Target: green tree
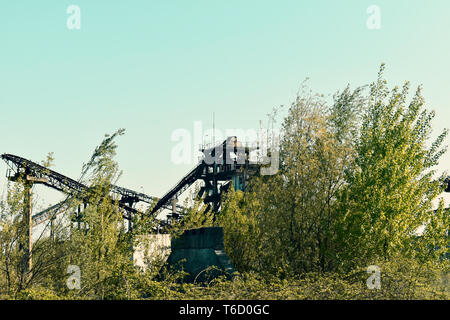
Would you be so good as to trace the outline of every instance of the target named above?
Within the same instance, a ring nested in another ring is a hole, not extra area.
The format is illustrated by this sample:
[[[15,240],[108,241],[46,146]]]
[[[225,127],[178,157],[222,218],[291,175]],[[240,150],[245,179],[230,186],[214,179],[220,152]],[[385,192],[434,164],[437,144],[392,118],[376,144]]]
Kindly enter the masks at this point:
[[[436,258],[445,250],[447,243],[446,233],[449,228],[448,214],[444,212],[442,203],[436,212],[432,210],[433,202],[442,191],[442,176],[435,180],[436,172],[434,168],[445,149],[441,146],[447,134],[447,129],[439,135],[436,140],[429,143],[432,127],[432,120],[435,114],[424,109],[424,100],[420,86],[411,101],[407,104],[407,97],[409,90],[409,83],[405,83],[402,89],[396,87],[392,90],[388,90],[387,83],[383,78],[384,65],[381,66],[377,81],[371,85],[369,97],[356,145],[355,169],[347,171],[347,184],[343,190],[341,201],[343,212],[340,228],[339,241],[344,245],[338,257],[349,266],[374,262],[378,259],[388,260],[398,254],[410,256],[417,256],[423,259]],[[421,226],[426,228],[419,238],[416,232]]]
[[[118,200],[111,199],[110,194],[112,184],[116,182],[120,174],[117,163],[113,159],[117,147],[114,138],[124,133],[122,129],[110,136],[108,134],[101,144],[97,147],[88,164],[84,166],[83,173],[89,173],[89,189],[81,196],[77,196],[80,200],[79,205],[83,202],[88,204],[86,208],[82,213],[81,228],[72,228],[70,240],[70,264],[79,266],[81,273],[81,289],[71,292],[76,296],[100,299],[118,299],[130,296],[130,288],[129,283],[135,270],[132,260],[131,241],[131,233],[125,233],[124,213],[118,204]]]
[[[361,88],[351,91],[348,87],[343,91],[335,95],[332,106],[328,107],[324,98],[305,91],[292,104],[282,125],[280,148],[280,166],[277,175],[254,178],[245,194],[236,193],[225,202],[220,221],[225,229],[225,240],[228,245],[227,250],[234,259],[234,264],[244,269],[263,270],[273,274],[290,275],[313,271],[327,271],[335,269],[336,236],[336,224],[339,219],[338,193],[345,181],[345,170],[350,170],[354,156],[353,146],[362,103]]]
[[[199,193],[197,187],[190,195],[193,201],[189,201],[189,198],[186,198],[183,205],[184,209],[179,220],[174,220],[167,230],[174,237],[178,237],[186,230],[205,227],[211,227],[215,225],[214,218],[214,214],[211,208],[204,204],[204,198],[195,197],[194,195]]]
[[[57,267],[59,262],[64,256],[64,250],[56,246],[48,231],[49,221],[42,232],[38,235],[34,234],[31,254],[32,260],[32,268],[29,270],[28,257],[24,244],[28,242],[28,237],[27,233],[28,225],[27,217],[28,207],[28,203],[30,195],[26,185],[24,172],[20,171],[15,181],[8,183],[6,193],[7,195],[5,200],[0,202],[0,246],[1,250],[0,261],[0,293],[12,298],[17,297],[21,292],[34,286],[45,285],[53,286],[53,281],[49,281],[49,279],[55,280],[61,273],[53,274]],[[63,228],[60,221],[52,221],[52,231],[57,233],[61,232]],[[47,160],[43,161],[43,165],[47,168],[51,165],[53,159],[52,154],[48,154]],[[36,203],[33,193],[31,193],[32,205],[34,207]]]
[[[241,272],[247,272],[253,270],[264,270],[263,262],[260,255],[262,251],[261,231],[259,220],[260,211],[261,207],[257,198],[250,195],[246,195],[241,191],[235,191],[231,185],[230,191],[226,195],[222,205],[222,210],[217,220],[217,224],[224,228],[224,242],[225,250],[233,263],[234,267]]]
[[[424,110],[424,100],[419,87],[410,103],[406,102],[409,89],[407,82],[402,89],[389,90],[383,76],[384,65],[382,65],[377,81],[371,85],[366,96],[364,86],[353,91],[348,87],[335,95],[330,107],[323,97],[303,91],[291,106],[282,126],[280,145],[280,167],[277,175],[254,178],[245,194],[231,192],[225,203],[219,221],[224,226],[227,251],[240,271],[256,270],[286,276],[311,272],[349,271],[355,268],[362,268],[377,262],[405,257],[421,259],[420,261],[438,261],[447,250],[448,242],[449,217],[441,202],[438,210],[433,210],[433,203],[442,191],[442,176],[436,179],[435,167],[445,150],[442,145],[448,131],[443,132],[433,141],[429,141],[434,113]],[[419,228],[425,228],[421,234],[416,234]]]

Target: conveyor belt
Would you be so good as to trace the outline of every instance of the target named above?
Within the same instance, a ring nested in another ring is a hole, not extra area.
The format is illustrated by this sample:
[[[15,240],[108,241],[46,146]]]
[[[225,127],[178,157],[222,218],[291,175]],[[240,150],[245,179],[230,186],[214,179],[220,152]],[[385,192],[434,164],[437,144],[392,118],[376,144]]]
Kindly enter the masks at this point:
[[[159,200],[151,212],[154,213],[163,207],[168,205],[170,200],[177,197],[193,184],[200,176],[204,167],[204,163],[200,163],[194,168],[186,175],[172,188]]]
[[[80,195],[90,189],[87,186],[81,183],[59,173],[44,167],[27,159],[11,154],[4,154],[0,156],[17,175],[20,170],[23,169],[28,173],[38,178],[45,178],[44,185],[70,195]],[[115,199],[119,199],[119,206],[129,213],[140,213],[139,211],[133,208],[128,204],[141,201],[150,204],[154,204],[157,198],[151,196],[118,186],[112,185],[110,195],[111,200]],[[35,221],[40,223],[46,220],[52,209],[56,209],[59,204],[58,204],[35,215]],[[162,204],[159,208],[164,208],[171,209],[171,206]],[[177,210],[182,211],[184,208],[178,205]],[[129,218],[129,215],[124,215],[124,218]]]

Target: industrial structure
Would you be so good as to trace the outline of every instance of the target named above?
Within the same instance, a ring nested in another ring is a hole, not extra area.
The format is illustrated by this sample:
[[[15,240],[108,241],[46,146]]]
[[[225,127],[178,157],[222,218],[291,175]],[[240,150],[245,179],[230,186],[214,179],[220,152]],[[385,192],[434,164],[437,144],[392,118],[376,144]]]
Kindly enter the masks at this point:
[[[161,198],[153,209],[152,213],[157,212],[162,207],[176,199],[194,183],[197,181],[203,181],[203,185],[200,189],[198,194],[199,198],[205,196],[204,201],[215,213],[219,210],[221,194],[229,188],[232,183],[235,190],[244,190],[248,183],[249,177],[258,173],[261,165],[263,161],[250,161],[250,153],[259,149],[259,147],[245,146],[234,137],[230,137],[214,147],[201,146],[200,150],[203,154],[202,158],[198,164]]]
[[[117,202],[118,206],[122,209],[124,219],[128,220],[128,227],[131,231],[133,215],[139,214],[143,215],[147,214],[155,216],[163,209],[169,209],[171,212],[165,220],[160,220],[157,230],[165,230],[164,226],[175,220],[182,219],[186,209],[177,204],[178,197],[197,181],[203,181],[203,186],[199,189],[198,197],[203,198],[208,210],[219,211],[221,196],[232,185],[237,190],[244,190],[248,184],[249,177],[258,173],[262,163],[261,161],[250,161],[250,153],[260,148],[245,146],[234,137],[230,137],[221,143],[211,147],[201,146],[202,157],[197,165],[160,199],[132,190],[114,185],[109,186],[108,194],[103,195],[113,203]],[[7,163],[7,178],[11,181],[23,183],[25,188],[24,219],[26,226],[26,234],[20,244],[20,248],[23,252],[25,265],[28,271],[32,271],[32,228],[50,219],[50,225],[58,214],[71,214],[71,220],[80,226],[82,219],[82,210],[89,205],[90,195],[94,190],[82,183],[22,157],[10,154],[4,154],[0,156]],[[31,191],[34,184],[41,184],[66,194],[67,199],[37,214],[32,215],[32,195]],[[193,248],[196,253],[212,249],[213,255],[193,254],[199,258],[195,265],[208,265],[213,260],[222,261],[227,270],[232,270],[231,263],[225,253],[220,250],[220,245],[216,244],[211,249]],[[75,212],[69,212],[71,207],[66,200],[73,197],[83,203]],[[143,213],[134,207],[139,201],[149,205],[151,209]],[[223,248],[223,240],[219,237],[219,241]],[[220,232],[214,229],[214,233]]]
[[[250,177],[259,174],[263,164],[267,164],[267,158],[259,153],[256,160],[251,160],[251,153],[260,150],[260,146],[245,146],[234,136],[216,145],[210,146],[201,146],[202,156],[198,164],[173,187],[159,199],[136,191],[114,185],[110,186],[109,194],[103,195],[113,202],[117,202],[123,213],[123,218],[129,221],[128,226],[132,228],[131,220],[134,214],[157,216],[163,209],[171,210],[165,220],[160,220],[159,230],[164,230],[164,226],[175,220],[182,219],[186,209],[177,204],[178,197],[197,181],[204,182],[197,196],[204,199],[205,205],[214,212],[219,212],[221,203],[221,197],[232,185],[235,190],[245,190],[248,185]],[[8,165],[7,176],[10,181],[21,181],[24,185],[26,197],[24,217],[27,226],[25,240],[20,244],[24,251],[29,269],[32,269],[32,228],[48,220],[52,222],[56,215],[68,213],[67,201],[63,201],[39,213],[32,215],[32,208],[31,189],[34,184],[41,184],[64,193],[69,196],[80,200],[84,203],[83,209],[80,205],[74,215],[73,220],[79,224],[82,218],[82,211],[89,203],[89,195],[92,190],[86,185],[36,163],[18,156],[10,154],[4,154],[0,156]],[[150,209],[143,213],[134,207],[139,202],[149,205]],[[445,191],[450,193],[450,177],[445,180]]]
[[[244,190],[248,183],[249,177],[258,173],[262,161],[250,162],[250,153],[258,149],[257,147],[244,146],[234,137],[230,137],[223,142],[213,147],[201,146],[203,156],[199,163],[160,199],[146,194],[118,186],[112,185],[107,196],[112,201],[118,201],[118,205],[124,212],[123,219],[131,220],[133,214],[145,214],[134,207],[138,203],[145,203],[151,207],[150,214],[155,215],[163,209],[167,209],[172,212],[168,216],[168,220],[178,220],[186,209],[182,206],[177,204],[178,197],[197,181],[203,181],[203,185],[200,189],[198,196],[203,197],[206,205],[216,212],[219,210],[221,194],[232,184],[236,190]],[[91,191],[89,187],[82,183],[22,157],[10,154],[4,154],[0,156],[8,165],[7,178],[11,181],[17,181],[22,177],[26,183],[26,187],[31,190],[32,184],[41,184],[83,201],[84,206],[88,205],[88,196]],[[30,217],[34,226],[38,225],[62,212],[65,202],[63,201],[49,208]],[[82,208],[78,209],[77,217],[80,217]],[[29,210],[31,214],[31,198],[26,201],[30,203]]]
[[[259,174],[262,164],[267,164],[267,159],[261,158],[252,161],[250,155],[254,151],[260,150],[259,146],[245,146],[234,136],[214,146],[201,146],[202,157],[198,164],[160,198],[115,185],[110,186],[109,195],[105,195],[112,201],[118,200],[118,206],[124,210],[123,219],[131,220],[133,214],[145,214],[134,207],[138,203],[144,203],[150,207],[149,213],[154,216],[164,209],[170,210],[166,221],[161,221],[161,225],[181,218],[186,209],[177,203],[178,197],[197,181],[201,181],[202,185],[197,196],[204,199],[204,203],[215,212],[219,212],[221,195],[232,185],[235,190],[246,190],[250,177]],[[12,181],[17,181],[22,177],[28,196],[26,200],[29,204],[27,211],[27,219],[30,219],[30,225],[36,226],[51,219],[56,215],[64,212],[65,201],[56,204],[41,212],[32,215],[31,200],[31,187],[35,184],[41,184],[81,200],[85,199],[84,207],[88,204],[89,187],[84,184],[22,157],[10,154],[4,154],[0,156],[7,163],[7,178]],[[450,193],[450,176],[445,181],[445,191]],[[77,211],[75,220],[81,218],[81,206]]]

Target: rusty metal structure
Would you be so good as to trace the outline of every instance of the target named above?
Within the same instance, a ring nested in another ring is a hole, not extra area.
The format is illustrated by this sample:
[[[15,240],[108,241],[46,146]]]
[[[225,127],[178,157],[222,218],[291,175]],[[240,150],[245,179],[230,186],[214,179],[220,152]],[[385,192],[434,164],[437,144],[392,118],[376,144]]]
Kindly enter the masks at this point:
[[[118,205],[123,211],[123,219],[131,220],[133,214],[146,214],[134,208],[137,203],[143,202],[152,208],[148,214],[155,215],[163,209],[171,210],[166,221],[181,219],[185,208],[177,203],[178,197],[197,181],[202,181],[203,185],[196,196],[204,198],[204,203],[215,212],[219,211],[221,195],[233,184],[235,189],[242,190],[246,188],[250,176],[258,174],[261,164],[249,160],[249,153],[258,147],[243,146],[235,137],[230,137],[216,146],[201,146],[200,150],[203,155],[198,164],[164,195],[159,199],[153,196],[115,185],[111,186],[107,197],[112,201],[118,201]],[[39,183],[68,195],[81,199],[86,198],[90,191],[89,187],[82,183],[27,159],[11,154],[4,154],[0,157],[7,163],[7,179],[17,181],[22,177],[35,179],[33,183]],[[57,214],[64,212],[65,200],[29,217],[31,218],[30,225],[36,226],[53,218]],[[77,210],[79,217],[81,209]]]
[[[260,173],[263,164],[267,164],[267,159],[251,160],[250,153],[255,150],[259,150],[259,146],[245,146],[233,136],[214,146],[200,146],[202,156],[197,165],[183,177],[159,199],[153,196],[115,185],[111,185],[104,195],[112,202],[117,203],[122,210],[124,219],[130,221],[128,225],[130,231],[132,227],[131,221],[134,214],[147,214],[155,216],[164,209],[171,211],[166,220],[161,220],[157,231],[164,230],[165,226],[175,220],[182,219],[186,208],[177,204],[178,197],[196,182],[201,180],[202,184],[196,197],[203,199],[205,205],[215,213],[220,210],[222,196],[232,185],[235,190],[246,190],[250,177]],[[24,183],[25,193],[24,217],[26,224],[26,233],[19,245],[24,255],[24,264],[28,270],[32,270],[32,228],[48,220],[52,223],[56,215],[69,212],[69,206],[66,200],[72,197],[82,201],[85,208],[89,203],[89,195],[92,189],[84,184],[29,160],[12,154],[4,154],[0,157],[7,163],[7,178],[11,181]],[[32,197],[31,189],[34,184],[40,184],[61,192],[67,195],[67,199],[39,213],[32,215]],[[142,212],[135,208],[136,204],[141,202],[147,204],[152,209]],[[80,204],[72,222],[78,222],[79,227],[82,215]],[[445,192],[450,192],[450,176],[444,182]]]
[[[82,199],[88,195],[90,191],[89,187],[82,183],[59,173],[44,167],[30,160],[11,154],[4,154],[0,156],[8,164],[7,178],[12,181],[17,181],[25,176],[26,182],[31,177],[41,184],[71,196],[77,197]],[[112,185],[108,196],[112,202],[118,200],[118,206],[124,210],[124,219],[130,220],[132,214],[144,214],[133,207],[137,202],[143,202],[152,205],[157,202],[157,198],[132,190],[114,185]],[[32,216],[33,224],[39,224],[51,218],[55,213],[59,209],[64,205],[64,201]],[[180,212],[184,209],[182,206],[176,206],[176,210]],[[162,208],[169,209],[173,209],[168,205],[163,205]]]
[[[118,201],[118,205],[123,211],[123,219],[131,220],[133,214],[146,214],[134,208],[137,203],[144,203],[152,207],[148,214],[155,215],[163,209],[171,210],[167,220],[176,220],[181,218],[185,210],[183,206],[177,204],[178,197],[197,181],[203,182],[197,196],[204,199],[204,203],[216,213],[220,210],[221,197],[233,184],[234,190],[245,190],[251,176],[258,175],[264,161],[251,161],[250,156],[251,151],[259,150],[259,146],[245,146],[234,136],[216,145],[208,145],[199,146],[202,156],[197,165],[183,177],[159,199],[144,193],[118,186],[112,185],[107,196],[112,201]],[[9,180],[17,181],[21,176],[30,189],[33,184],[38,183],[72,196],[80,198],[89,193],[89,187],[82,183],[27,159],[11,154],[4,154],[0,156],[8,165],[7,176]],[[63,210],[65,201],[56,204],[41,212],[34,214],[31,218],[31,199],[29,209],[32,225],[38,225],[50,219]],[[450,176],[445,181],[445,191],[450,193]]]
[[[156,212],[162,207],[175,200],[193,184],[197,181],[203,181],[203,186],[199,189],[198,197],[204,197],[204,202],[215,212],[219,211],[221,195],[233,184],[235,190],[244,190],[248,183],[249,177],[259,173],[261,162],[250,160],[250,152],[257,150],[259,147],[245,146],[237,140],[237,137],[233,136],[228,138],[220,144],[211,147],[201,146],[200,149],[203,155],[198,164],[161,198],[153,209],[152,213]]]

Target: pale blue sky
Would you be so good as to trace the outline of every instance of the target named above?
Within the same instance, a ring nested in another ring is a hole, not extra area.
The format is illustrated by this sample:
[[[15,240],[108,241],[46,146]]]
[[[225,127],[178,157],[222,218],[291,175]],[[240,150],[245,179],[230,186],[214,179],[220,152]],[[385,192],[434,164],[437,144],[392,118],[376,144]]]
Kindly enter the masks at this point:
[[[124,174],[119,184],[159,197],[189,169],[189,165],[175,165],[170,162],[171,149],[176,144],[170,140],[172,132],[180,127],[193,131],[193,121],[203,121],[204,128],[211,127],[212,111],[216,116],[216,128],[223,130],[237,128],[257,128],[259,120],[265,120],[272,107],[291,102],[306,76],[313,90],[329,94],[350,84],[354,87],[374,81],[381,61],[387,64],[386,76],[392,86],[409,79],[414,87],[422,82],[428,106],[437,112],[435,127],[438,132],[449,126],[450,110],[450,37],[450,2],[446,0],[347,1],[252,1],[248,0],[210,1],[155,1],[50,0],[32,1],[17,0],[0,2],[0,153],[9,152],[40,162],[50,150],[56,154],[55,170],[77,179],[82,164],[105,134],[120,128],[126,128],[126,135],[119,139],[118,159]],[[370,30],[366,27],[367,7],[374,4],[381,8],[381,30]],[[73,3],[81,8],[81,30],[68,30],[66,9]],[[442,158],[441,169],[450,170],[450,154]],[[0,188],[4,188],[5,180],[2,172]],[[2,162],[0,172],[7,170]]]

